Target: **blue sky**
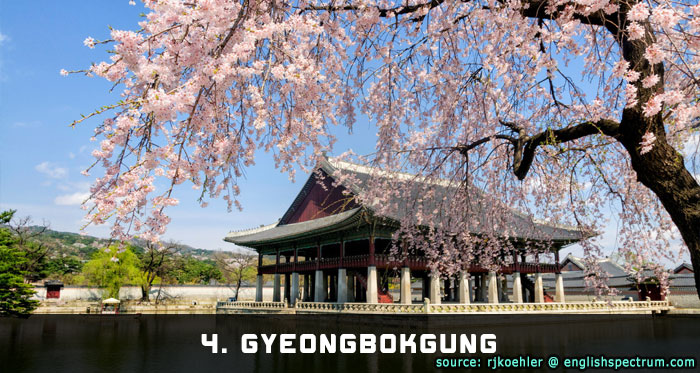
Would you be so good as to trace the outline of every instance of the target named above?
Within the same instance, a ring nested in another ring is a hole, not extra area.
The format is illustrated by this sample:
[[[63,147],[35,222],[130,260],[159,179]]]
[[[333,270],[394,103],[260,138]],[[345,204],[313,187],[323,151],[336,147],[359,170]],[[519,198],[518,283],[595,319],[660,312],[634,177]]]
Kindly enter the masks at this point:
[[[0,150],[0,209],[17,209],[19,216],[31,215],[36,223],[46,220],[54,230],[78,232],[83,224],[84,212],[79,206],[92,181],[102,171],[96,169],[89,178],[79,173],[94,161],[90,154],[97,143],[89,141],[98,120],[89,120],[71,130],[69,123],[103,105],[115,102],[118,94],[109,94],[110,84],[101,78],[90,78],[80,75],[60,76],[60,69],[77,70],[107,59],[104,48],[89,49],[82,44],[85,38],[105,39],[109,37],[108,25],[118,29],[137,29],[143,9],[139,2],[132,7],[127,0],[77,1],[46,1],[45,3],[2,1],[0,12]],[[197,194],[186,185],[179,192],[180,205],[170,209],[172,222],[165,237],[198,247],[212,249],[234,247],[221,240],[228,231],[248,228],[276,221],[284,212],[306,179],[306,174],[298,173],[296,183],[291,183],[287,175],[275,169],[269,155],[260,153],[255,166],[247,170],[246,179],[241,181],[241,201],[245,210],[227,213],[224,200],[212,200],[204,210],[196,202]],[[358,149],[368,152],[374,147],[375,138],[366,122],[357,125],[353,136],[343,135],[336,149]],[[87,227],[86,234],[108,237],[108,226]],[[339,128],[339,134],[347,133]]]
[[[97,144],[89,141],[98,119],[86,121],[74,129],[68,127],[71,122],[103,105],[115,102],[118,94],[109,93],[110,85],[104,79],[73,75],[66,77],[59,75],[60,69],[77,70],[108,58],[103,48],[88,49],[82,41],[89,36],[99,39],[109,38],[108,24],[117,29],[136,29],[143,9],[140,3],[132,7],[127,0],[77,1],[62,0],[44,2],[5,1],[0,4],[0,147],[0,209],[17,209],[20,216],[31,215],[36,223],[46,220],[54,230],[78,232],[83,225],[84,212],[79,206],[94,176],[84,177],[79,173],[93,162],[91,151]],[[247,170],[246,179],[241,181],[241,201],[245,210],[228,213],[223,200],[213,200],[205,210],[196,203],[197,194],[186,186],[177,194],[181,204],[169,210],[172,221],[165,238],[205,249],[232,248],[231,244],[221,241],[229,230],[237,230],[274,222],[282,215],[306,179],[306,175],[299,173],[295,184],[274,168],[269,155],[262,153],[257,155],[257,165]],[[351,136],[341,127],[336,131],[340,138],[334,149],[336,154],[351,148],[359,154],[372,152],[376,138],[367,120],[360,120]],[[610,227],[602,239],[606,247],[611,250],[615,244],[614,227]],[[86,234],[108,237],[108,226],[87,227]],[[562,252],[580,254],[580,248],[573,247]],[[98,175],[101,171],[95,170],[91,174]]]

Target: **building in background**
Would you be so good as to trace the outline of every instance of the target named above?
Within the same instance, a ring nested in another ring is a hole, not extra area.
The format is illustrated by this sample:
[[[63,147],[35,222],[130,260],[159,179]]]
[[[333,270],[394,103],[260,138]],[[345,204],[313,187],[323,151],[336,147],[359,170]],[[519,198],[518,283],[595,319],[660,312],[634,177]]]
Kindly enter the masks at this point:
[[[262,301],[263,275],[274,275],[272,302],[287,300],[291,306],[298,300],[320,302],[412,303],[413,297],[411,287],[412,278],[419,278],[423,284],[421,301],[425,298],[436,304],[443,300],[464,303],[473,301],[495,303],[502,301],[524,302],[545,302],[542,274],[549,273],[557,279],[554,300],[564,302],[564,289],[560,271],[558,253],[560,249],[584,238],[578,229],[537,222],[513,209],[507,221],[516,238],[511,239],[516,249],[502,254],[512,258],[513,264],[501,267],[498,272],[490,272],[476,265],[466,268],[457,278],[440,281],[436,272],[432,274],[426,254],[416,249],[408,250],[407,245],[400,241],[396,244],[402,252],[397,256],[390,253],[393,234],[399,227],[399,223],[409,211],[405,201],[393,201],[386,206],[399,206],[387,209],[370,203],[358,204],[354,196],[361,194],[374,177],[394,178],[407,176],[415,179],[415,175],[383,172],[370,168],[326,157],[310,176],[289,208],[277,223],[252,229],[229,233],[224,239],[229,242],[256,250],[259,254],[257,302]],[[415,194],[423,198],[422,191],[428,190],[430,195],[422,200],[424,204],[434,203],[436,209],[440,207],[438,202],[454,194],[457,190],[446,183],[436,182],[416,182]],[[553,252],[556,260],[553,264],[540,263],[536,254],[531,262],[526,262],[523,242],[539,242],[542,252]],[[473,211],[483,215],[488,214],[481,204],[489,203],[475,192]],[[400,277],[398,300],[390,294],[389,278]],[[339,169],[351,182],[340,182],[332,177]],[[511,296],[507,294],[509,280],[513,283]],[[489,221],[486,217],[477,221]]]

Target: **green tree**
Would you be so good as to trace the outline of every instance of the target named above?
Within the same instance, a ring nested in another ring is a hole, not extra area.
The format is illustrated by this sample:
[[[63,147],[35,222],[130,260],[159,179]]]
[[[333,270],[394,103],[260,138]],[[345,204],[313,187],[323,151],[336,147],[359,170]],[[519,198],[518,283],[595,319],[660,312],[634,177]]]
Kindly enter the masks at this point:
[[[132,251],[130,245],[122,246],[118,244],[114,244],[102,250],[97,251],[92,258],[83,268],[83,272],[89,284],[98,286],[106,290],[106,296],[119,299],[119,291],[121,287],[127,284],[141,285],[144,280],[143,275],[140,269],[140,263],[138,258]]]
[[[211,280],[215,280],[219,281],[223,280],[223,275],[214,262],[210,260],[201,260],[191,257],[187,257],[177,261],[176,267],[173,272],[174,276],[180,284],[208,284]]]
[[[217,252],[214,257],[218,267],[222,273],[224,278],[228,284],[232,284],[234,287],[234,297],[238,300],[239,291],[243,282],[250,282],[254,281],[257,275],[257,256],[240,253],[231,253]]]
[[[24,277],[29,282],[38,281],[47,277],[49,273],[46,268],[47,260],[56,249],[40,240],[48,232],[48,222],[43,222],[42,226],[34,226],[31,216],[13,219],[14,210],[9,220],[5,222],[12,233],[14,237],[15,241],[14,247],[24,253],[25,261],[21,264],[21,268],[25,273]]]
[[[9,230],[4,228],[0,228],[0,316],[20,316],[29,314],[37,307],[38,301],[29,299],[35,292],[30,284],[25,283],[24,279],[26,272],[22,269],[26,263],[26,259],[23,253],[16,246],[16,240]],[[11,210],[0,213],[0,224],[5,224],[10,221],[15,211]]]
[[[146,302],[150,301],[150,291],[152,286],[156,281],[161,279],[170,269],[172,265],[172,257],[180,248],[174,243],[163,243],[153,244],[149,242],[141,253],[137,253],[140,259],[143,278],[141,285],[142,296],[141,301]]]

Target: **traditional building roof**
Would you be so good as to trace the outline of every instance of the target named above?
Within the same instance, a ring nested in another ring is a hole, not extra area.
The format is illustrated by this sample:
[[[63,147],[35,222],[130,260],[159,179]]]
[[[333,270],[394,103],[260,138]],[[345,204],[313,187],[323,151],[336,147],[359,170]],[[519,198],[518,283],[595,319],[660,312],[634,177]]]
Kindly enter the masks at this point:
[[[561,263],[562,269],[568,271],[568,265],[569,263],[573,264],[573,266],[577,267],[579,271],[583,271],[585,268],[585,266],[583,262],[580,258],[573,256],[570,252],[562,261]]]
[[[684,262],[674,269],[673,272],[674,274],[683,273],[694,273],[694,271],[692,265]]]
[[[455,193],[455,186],[445,180],[420,180],[417,176],[403,173],[381,171],[375,168],[345,162],[326,157],[319,165],[316,172],[311,174],[294,200],[281,219],[276,223],[262,227],[230,233],[225,237],[225,241],[248,247],[255,247],[266,244],[290,242],[312,234],[316,235],[344,230],[353,226],[359,226],[369,218],[381,218],[383,224],[398,227],[399,222],[408,214],[413,213],[404,201],[394,197],[383,208],[370,201],[359,206],[351,196],[362,194],[372,178],[395,178],[413,181],[410,193],[416,197],[422,196],[426,187],[433,191],[431,198],[422,198],[424,206],[428,209],[437,208],[442,201]],[[509,238],[513,239],[551,241],[559,245],[574,243],[584,238],[584,234],[578,229],[536,220],[514,209],[510,209],[507,219],[507,224],[515,234]],[[489,203],[478,189],[473,188],[475,197],[471,199],[477,223],[469,228],[470,233],[477,234],[483,232],[481,222],[487,221],[487,212],[483,205]],[[333,176],[338,170],[354,182],[335,183]]]
[[[281,242],[295,239],[301,237],[309,232],[324,233],[341,230],[351,224],[356,223],[361,213],[362,208],[354,208],[354,209],[342,212],[338,214],[302,222],[281,225],[278,223],[259,228],[228,233],[224,241],[232,242],[243,246],[260,244],[272,242]]]
[[[607,258],[598,260],[598,264],[602,270],[612,277],[619,276],[626,276],[627,274],[623,267],[616,263],[610,258]],[[576,266],[582,271],[586,268],[585,264],[582,258],[577,257],[569,253],[564,259],[561,263],[562,268],[568,263],[572,263]]]

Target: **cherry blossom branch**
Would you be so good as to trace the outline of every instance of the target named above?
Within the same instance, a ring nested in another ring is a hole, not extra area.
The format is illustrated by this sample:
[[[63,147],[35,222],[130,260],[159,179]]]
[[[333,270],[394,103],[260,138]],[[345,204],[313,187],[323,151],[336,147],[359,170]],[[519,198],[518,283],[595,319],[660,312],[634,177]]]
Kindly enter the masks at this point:
[[[523,180],[527,174],[532,164],[537,148],[542,145],[557,143],[562,143],[597,134],[601,134],[614,137],[618,134],[619,123],[608,119],[603,119],[596,122],[584,122],[574,126],[556,130],[548,129],[531,136],[527,136],[522,128],[513,123],[505,122],[500,122],[505,126],[510,128],[513,132],[517,132],[520,136],[513,143],[514,147],[513,172],[519,180]]]

